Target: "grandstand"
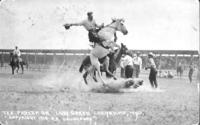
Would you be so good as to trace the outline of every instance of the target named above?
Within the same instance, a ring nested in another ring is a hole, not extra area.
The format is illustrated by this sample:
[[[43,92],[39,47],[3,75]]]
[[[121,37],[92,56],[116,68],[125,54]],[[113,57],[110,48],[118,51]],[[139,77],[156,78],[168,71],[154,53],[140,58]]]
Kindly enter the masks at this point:
[[[29,65],[44,65],[42,66],[49,65],[59,65],[63,64],[65,65],[72,66],[69,64],[80,64],[84,57],[89,54],[90,50],[76,50],[64,49],[66,50],[54,49],[49,50],[47,49],[23,49],[21,50],[22,54],[22,58],[27,61]],[[173,69],[177,67],[178,62],[182,62],[185,66],[185,69],[192,62],[194,62],[194,64],[197,64],[198,60],[198,51],[184,50],[132,50],[134,54],[136,51],[140,51],[143,61],[143,65],[146,65],[147,53],[152,52],[156,55],[155,58],[157,66],[161,69]],[[9,49],[0,49],[0,61],[1,67],[7,67],[10,60],[9,57],[9,53],[13,50]]]

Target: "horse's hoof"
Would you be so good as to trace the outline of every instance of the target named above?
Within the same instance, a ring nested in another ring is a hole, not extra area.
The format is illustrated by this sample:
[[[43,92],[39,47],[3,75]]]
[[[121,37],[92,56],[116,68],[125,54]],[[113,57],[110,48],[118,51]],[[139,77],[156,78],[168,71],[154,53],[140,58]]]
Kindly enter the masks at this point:
[[[142,83],[145,81],[142,80],[138,83],[140,86],[144,84]]]
[[[103,87],[106,87],[107,86],[104,82],[103,85]]]
[[[125,88],[128,88],[134,84],[134,80],[129,80],[125,82]]]
[[[112,79],[117,80],[117,78],[115,77]]]
[[[134,89],[135,87],[135,89],[139,87],[140,86],[136,84],[136,85],[133,86]]]
[[[88,84],[86,79],[84,79],[85,84],[87,85]]]
[[[97,80],[94,76],[93,78],[96,83],[97,81]]]

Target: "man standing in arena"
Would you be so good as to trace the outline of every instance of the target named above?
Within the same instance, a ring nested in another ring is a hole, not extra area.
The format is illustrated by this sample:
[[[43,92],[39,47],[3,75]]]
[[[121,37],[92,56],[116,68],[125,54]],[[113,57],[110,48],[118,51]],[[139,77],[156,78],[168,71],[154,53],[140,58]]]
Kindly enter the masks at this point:
[[[124,59],[125,55],[123,54],[120,61],[120,67],[121,69],[120,74],[121,78],[125,78],[125,71],[124,67],[125,69],[124,64]]]
[[[158,86],[157,81],[157,77],[156,79],[157,75],[157,72],[156,65],[153,58],[154,58],[154,55],[151,51],[148,55],[148,64],[146,68],[145,66],[146,71],[148,69],[150,69],[149,80],[152,87],[153,88],[157,88]]]
[[[142,68],[142,60],[140,56],[140,52],[137,52],[136,57],[133,58],[133,62],[135,70],[136,76],[136,78],[139,78],[139,75]]]
[[[192,78],[194,70],[194,68],[192,64],[192,62],[189,67],[189,71],[188,75],[190,83],[192,83]]]

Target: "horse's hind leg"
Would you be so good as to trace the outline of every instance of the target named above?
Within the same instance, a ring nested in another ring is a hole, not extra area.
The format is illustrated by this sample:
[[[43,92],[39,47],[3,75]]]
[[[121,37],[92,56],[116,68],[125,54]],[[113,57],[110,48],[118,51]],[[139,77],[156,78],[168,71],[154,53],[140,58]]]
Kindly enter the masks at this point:
[[[12,75],[14,75],[14,67],[12,67]]]
[[[97,81],[96,74],[96,70],[94,70],[93,75],[94,73],[93,78],[96,83]]]
[[[109,76],[113,77],[116,81],[118,79],[113,75],[114,74],[110,72],[109,67],[109,58],[107,56],[104,61],[106,70],[106,75]]]
[[[97,82],[96,73],[96,68],[94,66],[90,66],[90,67],[87,72],[90,73],[91,78],[92,77],[95,82]]]
[[[20,66],[21,64],[22,74],[24,73],[24,68],[22,63],[21,62]]]
[[[19,64],[16,66],[17,70],[16,68],[16,73],[18,73],[19,69]]]
[[[86,85],[88,84],[87,80],[88,72],[87,70],[83,75],[84,81]]]

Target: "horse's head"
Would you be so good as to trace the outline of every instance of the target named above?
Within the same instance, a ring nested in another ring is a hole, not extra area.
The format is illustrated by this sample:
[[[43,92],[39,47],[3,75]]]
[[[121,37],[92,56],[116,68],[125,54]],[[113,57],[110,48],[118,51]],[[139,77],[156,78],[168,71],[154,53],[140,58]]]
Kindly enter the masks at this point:
[[[128,34],[128,30],[127,30],[125,25],[124,24],[124,19],[112,19],[112,26],[114,26],[115,27],[117,31],[121,31],[124,35],[127,35]]]
[[[121,53],[124,54],[125,54],[128,49],[126,46],[126,44],[125,46],[122,42],[121,45]]]
[[[13,54],[15,53],[11,52],[10,51],[10,55],[11,61],[12,61],[16,62],[17,60],[17,56]]]
[[[118,52],[115,53],[115,59],[117,63],[120,61],[122,55],[125,54],[128,49],[126,46],[126,44],[125,46],[122,42],[121,45],[121,46]]]

